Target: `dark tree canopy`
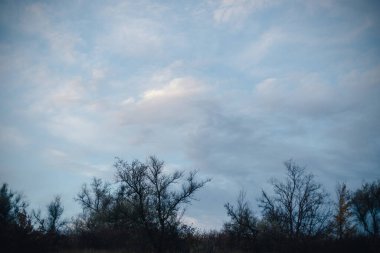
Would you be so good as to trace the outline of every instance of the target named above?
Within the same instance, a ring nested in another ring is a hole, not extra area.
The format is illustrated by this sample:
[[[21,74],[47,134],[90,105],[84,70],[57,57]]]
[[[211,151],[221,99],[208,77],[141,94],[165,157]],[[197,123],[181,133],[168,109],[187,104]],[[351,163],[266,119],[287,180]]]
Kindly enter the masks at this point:
[[[28,203],[24,199],[22,195],[11,190],[9,188],[7,184],[2,184],[0,191],[0,241],[1,249],[5,252],[10,252],[13,250],[19,251],[23,250],[25,244],[30,244],[32,240],[30,236],[33,231],[33,227],[31,217],[27,211]]]
[[[22,218],[26,213],[26,209],[28,204],[23,198],[21,194],[13,192],[9,188],[7,184],[3,184],[0,190],[0,223],[3,228],[6,224],[10,224],[21,225],[23,218]]]
[[[352,198],[352,204],[353,212],[357,220],[362,227],[366,232],[374,237],[378,237],[380,232],[380,179],[375,182],[363,184],[361,188],[354,192]]]

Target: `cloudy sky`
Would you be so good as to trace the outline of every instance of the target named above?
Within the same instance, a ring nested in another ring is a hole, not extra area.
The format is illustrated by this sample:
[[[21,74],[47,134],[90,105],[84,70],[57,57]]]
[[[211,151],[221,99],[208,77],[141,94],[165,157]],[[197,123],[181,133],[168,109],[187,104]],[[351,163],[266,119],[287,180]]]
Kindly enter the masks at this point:
[[[122,1],[2,1],[0,7],[0,179],[25,195],[33,208],[43,208],[57,194],[61,194],[68,218],[80,211],[73,198],[83,184],[94,176],[114,181],[114,156],[130,160],[137,158],[143,160],[152,153],[167,162],[168,170],[199,170],[199,178],[212,178],[211,182],[195,196],[200,199],[187,208],[186,220],[201,228],[220,228],[226,216],[223,206],[225,202],[234,200],[241,188],[245,189],[255,212],[259,214],[256,201],[262,188],[268,189],[268,178],[284,176],[283,162],[291,158],[308,168],[331,193],[338,181],[346,181],[351,188],[380,177],[380,7],[379,1],[286,0]]]

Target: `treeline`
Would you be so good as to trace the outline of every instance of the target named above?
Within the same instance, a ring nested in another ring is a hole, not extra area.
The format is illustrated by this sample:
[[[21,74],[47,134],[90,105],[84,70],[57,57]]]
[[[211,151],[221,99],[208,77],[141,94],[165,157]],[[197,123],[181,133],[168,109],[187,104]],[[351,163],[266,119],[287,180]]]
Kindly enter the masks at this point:
[[[118,158],[114,164],[116,181],[111,184],[95,177],[90,184],[84,184],[75,198],[82,209],[82,214],[67,221],[62,218],[64,208],[58,195],[46,206],[46,215],[42,215],[41,210],[28,210],[28,204],[22,195],[11,190],[7,184],[3,184],[0,191],[0,241],[3,252],[51,252],[90,249],[122,250],[129,252],[257,252],[377,252],[380,247],[380,180],[363,184],[359,189],[351,190],[343,183],[337,184],[335,196],[329,196],[313,175],[291,160],[285,162],[286,176],[282,179],[271,179],[272,192],[262,191],[258,204],[262,214],[255,214],[249,206],[246,193],[241,191],[235,203],[226,203],[224,207],[229,218],[220,231],[202,232],[182,222],[185,205],[192,201],[195,193],[207,184],[211,179],[201,180],[196,179],[196,170],[188,174],[178,171],[170,173],[165,172],[164,162],[152,156],[145,162],[136,161],[128,162]]]

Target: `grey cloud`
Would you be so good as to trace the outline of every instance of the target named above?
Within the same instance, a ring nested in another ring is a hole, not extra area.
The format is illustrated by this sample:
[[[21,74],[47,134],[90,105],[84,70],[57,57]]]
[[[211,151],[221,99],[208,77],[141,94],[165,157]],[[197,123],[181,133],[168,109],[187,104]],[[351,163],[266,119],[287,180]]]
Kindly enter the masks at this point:
[[[380,121],[378,115],[380,109],[377,97],[379,91],[377,82],[371,70],[368,74],[360,75],[360,84],[355,82],[359,79],[351,77],[343,78],[346,82],[334,85],[323,83],[317,83],[311,79],[309,84],[306,79],[296,83],[294,78],[273,81],[278,82],[266,93],[261,91],[254,93],[250,98],[244,95],[233,97],[226,97],[208,113],[206,119],[194,129],[187,141],[186,154],[195,165],[211,176],[224,175],[227,181],[240,183],[234,187],[226,186],[220,190],[226,193],[232,190],[237,191],[239,187],[245,187],[254,194],[258,194],[261,187],[265,187],[265,182],[271,177],[282,173],[283,169],[282,162],[293,157],[301,165],[307,166],[331,191],[337,181],[342,179],[356,186],[365,180],[380,176],[378,155],[380,152],[378,132]],[[240,105],[246,110],[232,110],[229,106],[228,100],[239,99]]]

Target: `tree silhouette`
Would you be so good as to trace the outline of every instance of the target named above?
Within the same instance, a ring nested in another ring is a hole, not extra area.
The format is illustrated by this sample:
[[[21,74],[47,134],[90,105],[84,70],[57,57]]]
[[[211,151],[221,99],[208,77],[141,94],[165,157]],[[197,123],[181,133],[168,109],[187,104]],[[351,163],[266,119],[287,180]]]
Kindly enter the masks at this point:
[[[243,190],[239,192],[237,200],[236,207],[229,203],[225,203],[225,207],[230,220],[229,222],[224,223],[224,232],[226,232],[230,239],[231,245],[233,247],[237,247],[241,249],[245,249],[249,248],[253,241],[256,237],[257,233],[257,218],[253,214],[246,199],[246,194]]]
[[[8,185],[4,183],[0,190],[0,224],[2,228],[4,228],[10,225],[14,225],[18,226],[22,224],[21,219],[26,213],[26,209],[28,204],[23,198],[21,194],[13,192],[9,189]]]
[[[287,176],[285,181],[280,181],[276,179],[271,180],[274,192],[273,196],[269,196],[265,191],[262,191],[262,196],[260,200],[260,206],[266,220],[274,226],[279,228],[282,232],[290,238],[299,238],[302,236],[312,236],[321,235],[327,229],[328,221],[330,214],[329,210],[326,208],[327,204],[327,195],[320,184],[316,183],[312,174],[307,174],[304,168],[299,166],[291,160],[284,162],[287,172]]]
[[[62,216],[64,209],[62,205],[60,196],[56,196],[53,201],[50,202],[47,207],[48,214],[47,219],[47,232],[50,233],[59,233],[60,230],[66,223],[67,222],[62,220]]]
[[[60,196],[55,196],[53,200],[47,205],[47,214],[46,218],[42,218],[41,216],[41,212],[40,210],[36,211],[33,211],[33,215],[35,219],[38,226],[38,229],[42,232],[54,235],[58,235],[59,234],[61,230],[67,222],[68,221],[62,220],[62,216],[64,209],[62,205]]]
[[[285,162],[286,176],[284,180],[272,179],[273,193],[269,194],[264,190],[258,204],[262,210],[262,217],[256,218],[250,208],[244,191],[240,191],[235,204],[225,203],[225,207],[229,220],[224,223],[223,229],[201,233],[191,226],[186,225],[181,221],[186,205],[192,201],[197,190],[201,189],[209,180],[200,181],[196,179],[196,172],[192,171],[186,176],[184,172],[174,171],[168,173],[164,163],[152,155],[144,163],[134,159],[131,163],[117,158],[114,165],[116,170],[116,182],[112,184],[94,177],[89,184],[84,184],[74,199],[81,205],[83,213],[72,219],[72,223],[65,227],[66,221],[62,219],[64,209],[60,197],[56,196],[46,207],[46,214],[43,218],[40,211],[32,211],[32,217],[27,211],[27,203],[22,195],[10,190],[7,184],[3,184],[0,189],[0,241],[1,249],[6,252],[62,252],[90,249],[117,250],[127,250],[131,252],[318,252],[377,252],[380,245],[380,180],[364,184],[352,193],[343,182],[337,185],[335,203],[330,202],[327,195],[320,184],[316,182],[314,176],[291,160]],[[329,208],[334,208],[332,213]]]
[[[28,203],[24,199],[22,195],[13,191],[9,189],[8,185],[4,183],[1,187],[0,192],[0,243],[1,247],[5,252],[9,252],[13,250],[17,251],[21,251],[30,241],[33,230],[32,221],[30,216],[25,209],[28,207]]]
[[[235,236],[240,239],[241,238],[253,238],[257,233],[257,220],[254,216],[252,212],[246,199],[246,191],[240,191],[238,196],[237,201],[236,207],[229,203],[225,204],[226,211],[230,219],[230,221],[224,224],[224,228],[226,232]]]
[[[104,223],[109,222],[110,217],[110,213],[113,207],[114,202],[114,198],[111,191],[111,184],[104,182],[100,179],[94,177],[90,185],[84,184],[81,190],[74,199],[81,205],[83,211],[82,215],[78,221],[82,221],[80,224],[81,229],[87,230],[88,229],[98,229],[104,225]]]
[[[151,243],[157,252],[164,252],[166,248],[171,236],[175,236],[178,231],[180,223],[180,219],[184,212],[183,205],[190,202],[193,198],[194,193],[205,185],[210,180],[200,181],[195,181],[196,171],[190,172],[179,188],[177,184],[180,183],[184,176],[183,172],[176,171],[170,174],[164,174],[164,162],[159,160],[155,157],[151,155],[145,163],[140,162],[136,160],[130,163],[118,158],[114,166],[117,170],[116,176],[120,186],[119,196],[121,196],[129,203],[133,206],[136,211],[139,223],[145,231]]]
[[[337,185],[336,189],[337,201],[335,204],[335,213],[333,223],[336,236],[340,239],[346,238],[351,236],[354,234],[355,230],[352,220],[351,201],[350,196],[350,192],[349,192],[345,183],[342,183]]]
[[[361,188],[354,192],[352,198],[352,202],[353,212],[357,220],[364,230],[366,232],[370,235],[374,237],[379,237],[380,215],[380,180],[375,182],[363,184]]]

